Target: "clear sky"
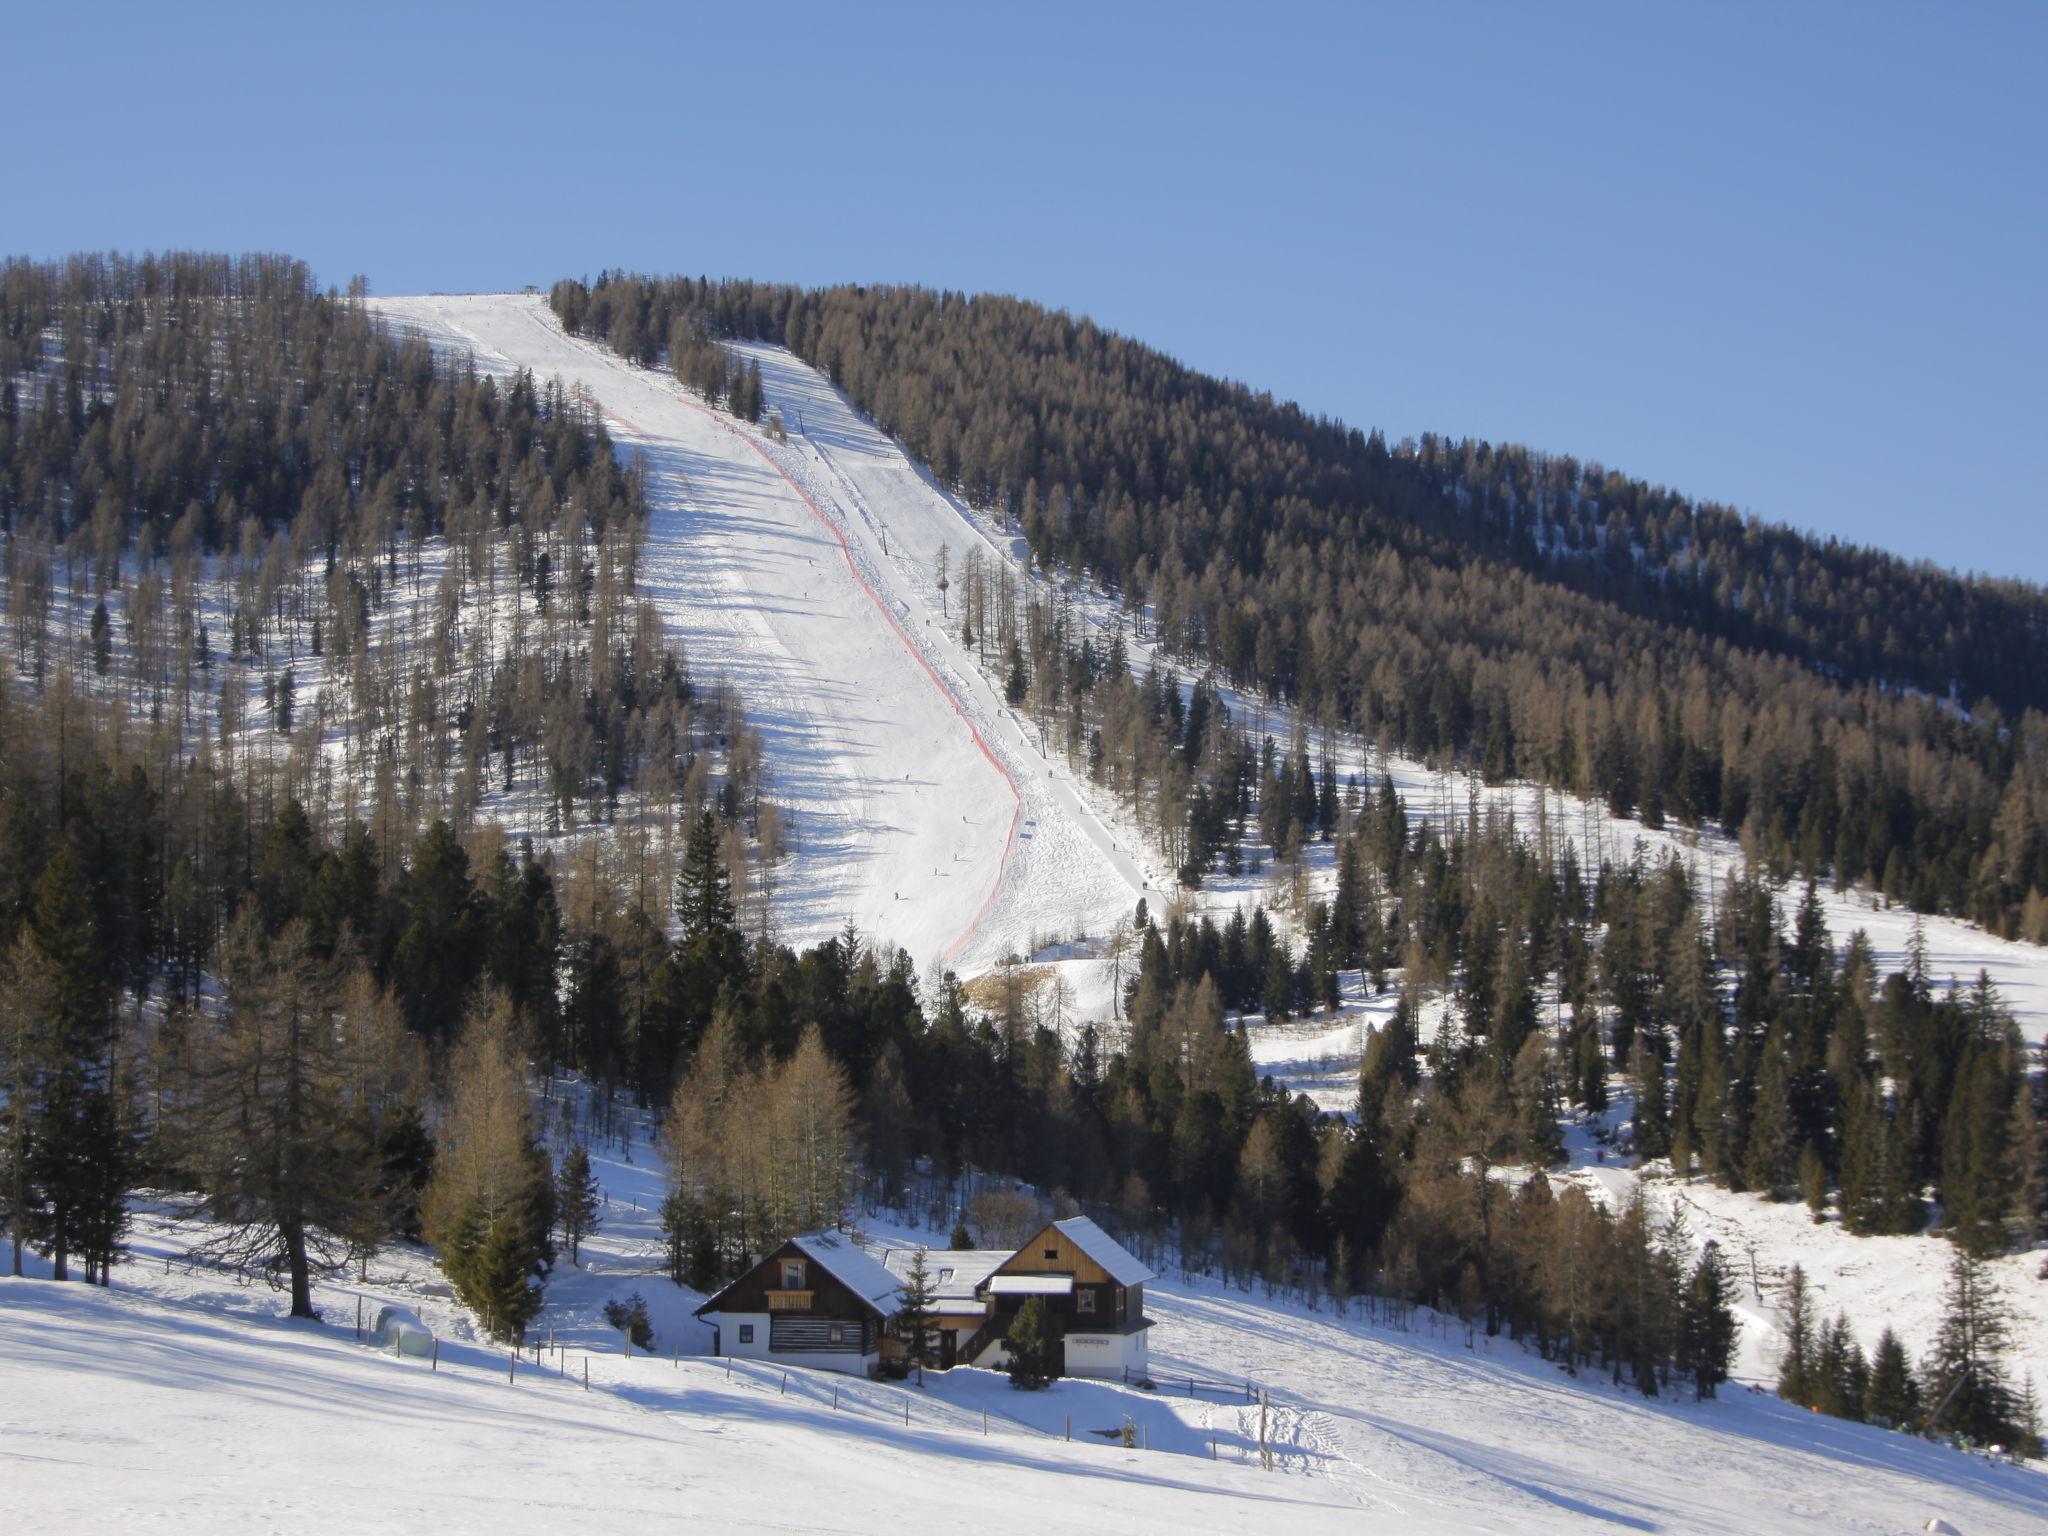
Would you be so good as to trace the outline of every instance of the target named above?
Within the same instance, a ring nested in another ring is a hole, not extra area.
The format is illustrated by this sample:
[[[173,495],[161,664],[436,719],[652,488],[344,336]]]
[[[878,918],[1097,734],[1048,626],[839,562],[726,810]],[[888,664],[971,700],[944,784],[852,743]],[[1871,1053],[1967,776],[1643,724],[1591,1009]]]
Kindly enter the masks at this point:
[[[0,24],[12,149],[0,188],[0,252],[47,256],[85,248],[285,249],[337,285],[362,271],[376,292],[511,287],[615,267],[826,282],[891,280],[1018,294],[1092,316],[1184,359],[1393,437],[1437,429],[1569,452],[1773,519],[1961,567],[2048,581],[2048,384],[2048,5],[1424,5],[750,5],[228,6],[17,5]]]

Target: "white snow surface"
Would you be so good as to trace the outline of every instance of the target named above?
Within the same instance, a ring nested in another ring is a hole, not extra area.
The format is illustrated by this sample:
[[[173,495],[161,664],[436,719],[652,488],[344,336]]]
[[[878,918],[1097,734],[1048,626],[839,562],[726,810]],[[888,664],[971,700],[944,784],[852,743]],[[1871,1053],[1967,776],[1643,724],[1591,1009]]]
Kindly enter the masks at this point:
[[[663,1176],[642,1122],[590,1151],[606,1199],[579,1268],[559,1261],[528,1353],[508,1379],[508,1352],[486,1343],[425,1252],[399,1249],[374,1259],[366,1283],[338,1275],[316,1288],[325,1322],[289,1322],[277,1293],[180,1260],[203,1230],[145,1203],[113,1288],[0,1278],[0,1518],[5,1528],[319,1533],[484,1531],[555,1536],[565,1527],[715,1530],[1118,1532],[1352,1531],[1406,1533],[1906,1531],[1940,1518],[1972,1536],[2048,1527],[2048,1475],[1794,1409],[1734,1385],[1717,1401],[1645,1400],[1595,1374],[1571,1378],[1519,1347],[1418,1311],[1402,1323],[1321,1312],[1172,1271],[1147,1286],[1154,1388],[1065,1380],[1044,1393],[1018,1393],[992,1371],[928,1372],[921,1387],[707,1358],[710,1331],[689,1314],[702,1298],[663,1279],[656,1215]],[[438,1362],[401,1356],[355,1336],[358,1301],[366,1324],[387,1303],[413,1310],[439,1339]],[[644,1296],[657,1347],[631,1353],[600,1317],[604,1301]],[[932,1233],[877,1220],[847,1238],[875,1255],[928,1241]],[[1274,1465],[1260,1466],[1261,1420]],[[1128,1419],[1139,1448],[1116,1443]]]
[[[541,297],[517,295],[432,295],[371,301],[386,318],[451,352],[470,351],[484,370],[560,378],[595,402],[622,453],[645,455],[651,510],[642,582],[699,679],[728,678],[763,738],[771,798],[789,809],[790,860],[777,879],[775,922],[784,941],[808,945],[852,922],[869,937],[974,975],[1051,929],[1100,932],[1145,889],[1148,876],[1044,758],[964,652],[915,570],[949,540],[956,552],[973,531],[884,434],[860,417],[828,382],[777,348],[742,348],[762,363],[767,400],[795,428],[788,445],[705,405],[671,379],[564,333]]]

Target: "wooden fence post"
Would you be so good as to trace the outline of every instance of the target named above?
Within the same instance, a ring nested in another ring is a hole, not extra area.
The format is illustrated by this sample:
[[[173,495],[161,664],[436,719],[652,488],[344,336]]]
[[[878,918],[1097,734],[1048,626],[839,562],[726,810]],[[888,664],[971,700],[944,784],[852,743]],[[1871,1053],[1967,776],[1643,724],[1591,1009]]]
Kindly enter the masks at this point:
[[[513,1383],[516,1379],[517,1348],[508,1351],[508,1384]]]
[[[431,1368],[433,1372],[438,1373],[438,1337],[435,1337],[432,1342],[432,1364]]]
[[[589,1388],[588,1365],[588,1355],[583,1356],[583,1389],[587,1392]]]

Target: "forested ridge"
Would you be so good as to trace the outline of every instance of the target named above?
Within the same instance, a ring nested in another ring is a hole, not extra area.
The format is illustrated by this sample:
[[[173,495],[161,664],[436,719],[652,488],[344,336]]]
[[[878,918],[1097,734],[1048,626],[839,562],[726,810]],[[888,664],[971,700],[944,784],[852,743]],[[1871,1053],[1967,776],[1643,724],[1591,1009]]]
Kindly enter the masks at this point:
[[[1309,721],[1344,727],[1421,756],[1563,786],[1650,821],[1721,822],[1784,870],[1878,885],[1892,896],[2048,941],[2048,671],[2048,595],[2027,583],[1978,578],[1776,528],[1573,459],[1432,436],[1398,446],[1185,368],[1143,345],[1014,299],[886,287],[821,289],[603,274],[595,284],[563,281],[550,297],[564,324],[645,363],[666,355],[691,384],[721,389],[720,338],[776,340],[820,368],[956,492],[1020,526],[1038,560],[1065,564],[1115,589],[1174,657],[1299,706]]]

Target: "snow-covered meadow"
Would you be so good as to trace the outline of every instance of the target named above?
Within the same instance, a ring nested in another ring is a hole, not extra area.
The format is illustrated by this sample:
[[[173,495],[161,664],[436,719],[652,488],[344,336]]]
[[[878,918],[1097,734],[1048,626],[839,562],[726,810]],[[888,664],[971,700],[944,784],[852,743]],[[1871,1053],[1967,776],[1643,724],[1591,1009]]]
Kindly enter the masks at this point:
[[[627,1113],[590,1147],[606,1203],[579,1267],[560,1260],[524,1355],[485,1342],[424,1251],[395,1249],[318,1287],[323,1323],[287,1322],[281,1295],[182,1260],[201,1229],[163,1204],[145,1203],[111,1291],[36,1278],[0,1282],[0,1511],[29,1528],[74,1523],[92,1529],[557,1532],[566,1525],[687,1520],[709,1530],[1235,1531],[1560,1532],[1610,1525],[1643,1532],[1906,1531],[1941,1517],[1965,1533],[2034,1531],[2048,1523],[2048,1475],[1800,1411],[1733,1383],[1718,1401],[1648,1400],[1425,1312],[1344,1316],[1171,1271],[1147,1286],[1155,1388],[1069,1381],[1026,1395],[992,1372],[963,1369],[900,1385],[709,1358],[709,1331],[689,1315],[700,1298],[665,1279],[654,1212],[662,1175],[645,1119]],[[355,1335],[358,1304],[367,1322],[387,1303],[414,1311],[438,1337],[438,1358],[406,1358]],[[632,1353],[601,1317],[604,1302],[635,1294],[647,1301],[656,1348]],[[944,1240],[885,1214],[858,1234],[873,1248]],[[573,1082],[542,1104],[542,1122],[566,1137],[559,1106],[588,1104]],[[1262,1415],[1272,1468],[1258,1452]]]

